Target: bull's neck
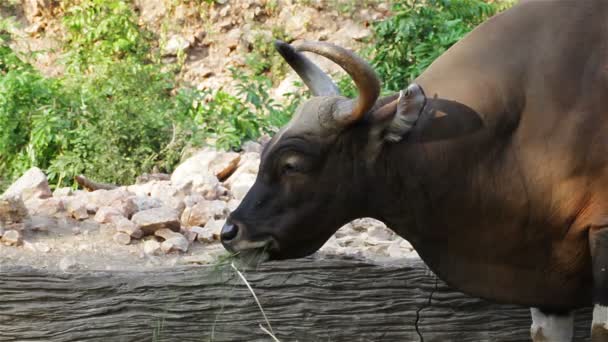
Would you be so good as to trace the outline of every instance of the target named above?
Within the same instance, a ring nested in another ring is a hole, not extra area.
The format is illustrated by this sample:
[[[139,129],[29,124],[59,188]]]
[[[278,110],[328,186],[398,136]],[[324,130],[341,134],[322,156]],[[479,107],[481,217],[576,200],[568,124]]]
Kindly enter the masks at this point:
[[[477,149],[468,144],[461,144],[454,142],[432,145],[402,143],[387,145],[378,158],[369,176],[370,200],[370,216],[380,220],[397,233],[416,245],[417,241],[440,233],[448,224],[460,224],[453,218],[472,217],[476,214],[473,209],[477,207],[483,193],[487,191],[479,181],[479,179],[493,179],[492,162],[485,156],[502,154],[502,152],[491,146],[479,144]]]

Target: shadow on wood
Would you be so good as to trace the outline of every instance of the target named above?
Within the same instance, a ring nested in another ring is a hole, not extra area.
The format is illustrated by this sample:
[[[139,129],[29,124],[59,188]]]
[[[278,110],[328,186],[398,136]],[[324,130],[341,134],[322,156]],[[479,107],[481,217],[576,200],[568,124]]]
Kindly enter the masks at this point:
[[[267,341],[271,339],[258,328],[264,320],[251,295],[228,265],[224,268],[202,267],[187,267],[137,272],[94,272],[70,274],[19,268],[2,268],[0,272],[0,341]],[[389,265],[374,265],[357,260],[331,259],[318,260],[300,259],[291,261],[267,263],[255,270],[244,272],[259,298],[277,337],[282,341],[420,341],[415,325],[418,310],[420,310],[419,329],[425,341],[529,341],[529,309],[494,304],[453,291],[435,277],[420,260],[410,259]],[[576,341],[588,340],[591,314],[589,309],[577,312]],[[429,295],[437,283],[431,304],[427,307]]]

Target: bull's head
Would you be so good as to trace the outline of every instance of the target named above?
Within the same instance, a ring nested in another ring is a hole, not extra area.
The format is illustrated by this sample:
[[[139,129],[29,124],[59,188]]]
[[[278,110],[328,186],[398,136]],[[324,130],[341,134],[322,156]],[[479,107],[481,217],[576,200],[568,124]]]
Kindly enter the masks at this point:
[[[258,175],[255,183],[236,210],[232,212],[221,232],[221,241],[227,249],[234,252],[265,250],[271,259],[281,259],[305,256],[317,251],[339,227],[358,217],[370,216],[369,196],[372,186],[369,181],[372,166],[386,143],[399,141],[414,126],[424,126],[424,115],[420,116],[427,100],[420,87],[412,85],[405,92],[379,99],[380,81],[371,67],[362,59],[346,49],[328,43],[308,42],[294,47],[282,42],[276,42],[276,48],[309,88],[314,97],[300,105],[290,122],[278,132],[266,146],[262,154]],[[355,100],[340,95],[338,88],[327,75],[301,53],[301,51],[313,52],[329,59],[341,66],[353,79],[360,93]]]

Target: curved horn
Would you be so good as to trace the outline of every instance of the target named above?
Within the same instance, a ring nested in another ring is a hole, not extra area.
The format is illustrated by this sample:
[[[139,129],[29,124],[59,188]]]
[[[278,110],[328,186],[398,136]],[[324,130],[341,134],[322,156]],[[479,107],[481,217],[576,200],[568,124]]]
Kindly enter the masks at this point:
[[[295,46],[296,50],[312,52],[328,58],[341,67],[348,73],[355,83],[359,91],[359,95],[356,100],[351,100],[340,107],[334,116],[337,121],[346,125],[357,121],[363,117],[363,115],[373,107],[380,93],[380,81],[375,72],[369,64],[354,53],[341,47],[325,42],[304,42]]]
[[[327,96],[340,95],[339,89],[328,75],[301,53],[297,51],[290,45],[280,40],[275,40],[275,48],[300,77],[310,90],[314,96]]]

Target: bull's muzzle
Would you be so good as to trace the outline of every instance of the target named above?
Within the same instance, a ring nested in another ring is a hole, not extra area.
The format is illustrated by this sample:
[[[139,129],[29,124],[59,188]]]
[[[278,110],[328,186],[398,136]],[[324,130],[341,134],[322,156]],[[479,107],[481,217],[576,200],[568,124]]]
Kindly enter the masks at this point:
[[[240,228],[238,224],[233,222],[229,219],[227,219],[221,230],[220,239],[222,244],[228,251],[232,252],[236,252],[233,245],[236,239],[239,234]]]

